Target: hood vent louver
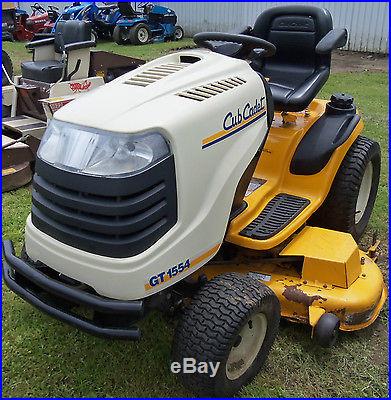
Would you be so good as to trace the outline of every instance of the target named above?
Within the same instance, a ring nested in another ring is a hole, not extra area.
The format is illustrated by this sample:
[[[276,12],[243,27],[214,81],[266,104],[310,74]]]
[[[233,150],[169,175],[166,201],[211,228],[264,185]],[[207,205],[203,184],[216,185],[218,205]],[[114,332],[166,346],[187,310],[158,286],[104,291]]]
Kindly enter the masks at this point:
[[[232,89],[247,82],[238,76],[229,78],[217,81],[207,84],[195,87],[176,94],[178,96],[183,97],[194,100],[199,101],[203,101],[207,99],[215,96],[219,94]]]
[[[188,63],[169,63],[155,66],[145,70],[133,76],[123,83],[127,84],[144,87],[156,82],[163,78],[175,73],[192,64]]]

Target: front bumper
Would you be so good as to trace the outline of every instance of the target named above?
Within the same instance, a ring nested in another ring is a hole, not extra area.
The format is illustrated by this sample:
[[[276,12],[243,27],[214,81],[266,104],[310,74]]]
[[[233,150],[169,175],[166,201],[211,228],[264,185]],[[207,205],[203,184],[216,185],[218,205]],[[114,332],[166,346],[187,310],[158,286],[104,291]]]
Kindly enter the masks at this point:
[[[75,281],[69,280],[65,283],[52,274],[45,273],[44,268],[40,268],[35,265],[16,256],[12,242],[6,239],[3,243],[3,253],[4,259],[2,268],[4,281],[9,288],[22,298],[40,310],[57,319],[91,334],[108,338],[134,340],[140,338],[140,331],[138,327],[134,327],[133,323],[144,317],[144,300],[121,301],[107,298],[88,291]],[[89,319],[72,311],[80,306],[87,310],[93,311],[93,317]]]

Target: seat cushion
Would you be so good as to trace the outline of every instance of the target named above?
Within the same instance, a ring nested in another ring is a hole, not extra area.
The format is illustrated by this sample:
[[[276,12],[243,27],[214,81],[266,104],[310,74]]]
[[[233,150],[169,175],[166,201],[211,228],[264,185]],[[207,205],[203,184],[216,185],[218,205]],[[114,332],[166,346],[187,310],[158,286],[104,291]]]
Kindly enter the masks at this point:
[[[61,78],[63,69],[63,65],[60,61],[54,60],[47,60],[43,61],[26,61],[21,64],[22,77],[28,79],[49,83],[55,83]]]
[[[282,84],[278,82],[269,81],[269,85],[271,90],[274,103],[275,111],[279,111],[296,112],[304,110],[310,103],[328,79],[329,73],[329,68],[320,68],[307,78],[300,82],[298,81],[290,83],[286,82]]]

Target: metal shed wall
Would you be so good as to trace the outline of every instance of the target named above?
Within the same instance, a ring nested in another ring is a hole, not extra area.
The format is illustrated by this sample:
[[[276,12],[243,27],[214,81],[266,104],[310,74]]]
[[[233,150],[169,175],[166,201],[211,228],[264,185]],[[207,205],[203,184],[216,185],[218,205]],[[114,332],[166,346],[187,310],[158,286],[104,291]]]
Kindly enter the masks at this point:
[[[184,27],[186,35],[191,35],[198,32],[210,30],[231,32],[254,23],[257,16],[264,10],[274,6],[287,4],[309,4],[326,8],[330,11],[333,17],[334,27],[346,27],[349,32],[349,40],[345,49],[357,51],[364,51],[384,53],[388,53],[389,17],[389,6],[387,2],[159,2],[159,4],[171,7],[178,14],[178,23]]]
[[[252,25],[260,12],[273,6],[287,4],[310,4],[329,9],[333,16],[334,27],[346,27],[349,32],[349,41],[345,48],[349,50],[388,53],[389,13],[389,6],[387,2],[154,2],[158,4],[168,6],[175,10],[178,15],[178,21],[184,28],[187,35],[191,35],[198,32],[207,30],[232,32],[248,25]],[[20,7],[30,12],[30,5],[35,2],[19,2]],[[48,2],[61,8],[72,3]]]

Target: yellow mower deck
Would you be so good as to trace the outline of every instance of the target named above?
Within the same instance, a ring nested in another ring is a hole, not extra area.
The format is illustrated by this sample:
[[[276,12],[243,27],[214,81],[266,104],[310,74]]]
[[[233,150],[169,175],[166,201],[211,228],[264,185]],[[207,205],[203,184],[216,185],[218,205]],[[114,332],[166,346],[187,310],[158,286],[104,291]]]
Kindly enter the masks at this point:
[[[289,320],[309,324],[314,327],[322,315],[327,312],[335,314],[341,321],[340,329],[346,331],[358,330],[369,326],[377,317],[387,297],[387,290],[380,270],[372,258],[360,250],[350,234],[312,227],[304,227],[279,254],[280,258],[269,261],[258,257],[241,255],[236,259],[227,263],[223,261],[212,262],[197,271],[198,275],[204,274],[210,279],[225,272],[238,272],[249,273],[267,285],[276,293],[281,305],[281,315]],[[292,261],[292,256],[302,261],[302,267],[298,269]]]

